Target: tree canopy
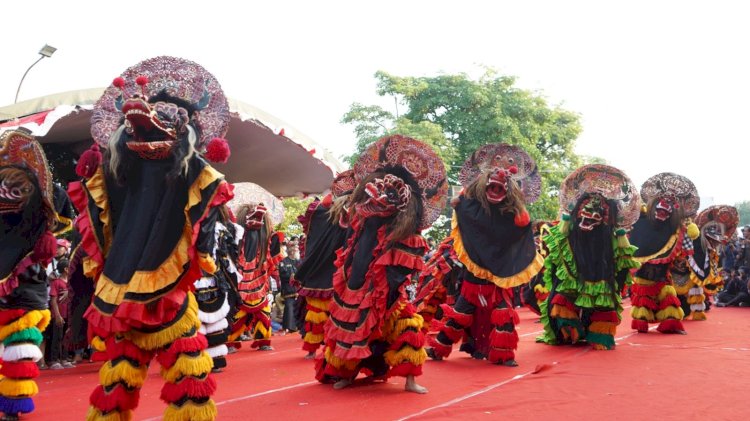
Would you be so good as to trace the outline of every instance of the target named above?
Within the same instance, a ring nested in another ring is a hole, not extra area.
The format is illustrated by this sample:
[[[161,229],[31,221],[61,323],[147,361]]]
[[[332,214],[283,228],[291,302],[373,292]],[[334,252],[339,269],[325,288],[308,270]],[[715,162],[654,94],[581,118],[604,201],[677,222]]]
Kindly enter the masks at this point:
[[[489,69],[476,81],[465,74],[443,75],[428,77],[399,77],[380,70],[375,74],[378,95],[395,97],[397,102],[405,106],[407,112],[399,117],[379,106],[370,106],[354,103],[342,119],[343,123],[353,124],[357,139],[356,152],[348,158],[351,163],[371,143],[383,135],[398,133],[417,138],[433,146],[446,164],[451,183],[456,183],[458,173],[465,159],[483,144],[502,142],[520,146],[536,160],[543,179],[541,198],[529,208],[533,218],[552,219],[557,218],[557,194],[561,181],[584,160],[574,152],[574,143],[581,131],[579,114],[549,104],[541,94],[515,87],[516,77],[499,75],[496,71]]]
[[[750,225],[750,201],[745,201],[734,204],[738,211],[740,223],[740,226]]]

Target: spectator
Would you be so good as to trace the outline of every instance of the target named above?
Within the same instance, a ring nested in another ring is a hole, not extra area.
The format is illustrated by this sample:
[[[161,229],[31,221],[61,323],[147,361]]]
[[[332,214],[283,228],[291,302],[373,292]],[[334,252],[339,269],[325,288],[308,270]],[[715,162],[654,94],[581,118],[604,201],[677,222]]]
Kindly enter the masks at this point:
[[[68,260],[63,258],[57,264],[57,270],[53,275],[50,285],[50,307],[52,315],[52,328],[50,340],[50,349],[49,351],[50,359],[49,369],[60,369],[74,367],[74,365],[66,360],[66,348],[63,343],[64,333],[67,325],[69,296],[67,281],[68,271]]]
[[[737,253],[737,248],[735,240],[730,240],[724,247],[721,254],[721,267],[727,271],[731,271],[735,269]]]
[[[725,285],[724,290],[718,294],[716,306],[719,307],[736,306],[745,307],[750,306],[750,283],[745,275],[744,270],[739,270],[731,274]]]
[[[744,226],[742,229],[742,238],[739,239],[739,246],[737,252],[737,258],[736,265],[739,269],[743,269],[746,273],[750,272],[750,226]]]
[[[287,255],[279,265],[279,273],[284,310],[282,320],[282,326],[285,332],[297,332],[295,312],[295,303],[297,296],[296,288],[292,284],[292,279],[297,270],[300,262],[299,255],[298,240],[296,236],[292,236],[287,243],[286,249]]]

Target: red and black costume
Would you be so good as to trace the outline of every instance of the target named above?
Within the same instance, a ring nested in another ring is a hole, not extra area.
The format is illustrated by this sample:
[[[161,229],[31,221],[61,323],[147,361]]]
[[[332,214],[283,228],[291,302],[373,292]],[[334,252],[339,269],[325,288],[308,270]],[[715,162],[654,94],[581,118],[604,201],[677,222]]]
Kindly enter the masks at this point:
[[[433,255],[425,264],[424,268],[420,274],[414,304],[419,314],[424,318],[424,331],[429,331],[433,321],[442,319],[443,313],[439,306],[446,304],[452,307],[459,295],[461,283],[459,275],[460,270],[463,266],[459,261],[453,249],[453,241],[452,237],[446,237],[438,246]],[[440,328],[438,323],[434,328]]]
[[[685,333],[682,321],[684,313],[672,281],[671,272],[677,262],[682,261],[693,253],[693,240],[699,236],[698,228],[688,219],[696,215],[700,202],[700,198],[694,185],[688,178],[672,173],[660,173],[648,179],[641,188],[641,197],[646,205],[630,234],[630,242],[638,248],[633,258],[641,264],[635,275],[631,289],[632,317],[632,329],[642,333],[648,332],[649,323],[659,323],[657,330],[663,333]]]
[[[423,268],[423,255],[428,246],[419,231],[431,225],[444,206],[447,187],[444,164],[429,146],[411,138],[395,135],[379,139],[361,155],[354,168],[358,185],[350,199],[350,223],[352,233],[336,259],[337,270],[333,279],[333,298],[330,303],[330,317],[325,326],[325,350],[317,365],[317,379],[323,382],[338,381],[336,386],[349,383],[364,369],[374,377],[407,376],[407,389],[424,393],[427,389],[408,387],[420,373],[425,360],[423,322],[408,298],[406,287]]]
[[[453,203],[454,211],[451,236],[458,260],[463,264],[461,293],[453,306],[443,305],[444,321],[437,336],[430,339],[429,355],[434,359],[443,359],[451,353],[453,344],[462,338],[466,330],[472,327],[473,343],[476,357],[485,357],[492,363],[516,365],[515,359],[518,337],[515,327],[518,323],[518,316],[512,307],[513,287],[527,283],[542,268],[543,260],[537,251],[529,215],[524,206],[539,197],[540,179],[534,161],[520,148],[505,144],[491,144],[484,146],[468,158],[460,174],[460,180],[465,189]]]
[[[216,386],[211,376],[212,360],[206,350],[208,341],[199,331],[198,305],[192,292],[194,282],[204,273],[215,273],[216,266],[211,254],[215,246],[215,226],[220,214],[219,210],[232,196],[231,188],[200,154],[206,147],[206,157],[226,161],[227,155],[215,154],[216,148],[226,149],[226,141],[216,137],[224,135],[229,119],[228,104],[216,79],[202,67],[190,61],[171,57],[155,57],[128,69],[108,87],[95,106],[92,118],[92,134],[96,144],[80,158],[76,171],[88,180],[70,186],[70,194],[80,214],[77,224],[87,256],[84,263],[86,272],[96,283],[93,302],[86,314],[90,330],[97,338],[94,345],[105,352],[107,361],[100,370],[100,385],[91,393],[88,420],[131,419],[151,360],[155,357],[162,366],[161,374],[165,381],[160,398],[168,404],[164,420],[207,420],[216,418],[216,408],[211,398]],[[98,151],[98,144],[106,149],[103,161]]]
[[[340,204],[334,208],[334,202],[346,201],[356,186],[352,170],[348,170],[336,176],[331,189],[332,193],[320,200],[316,199],[308,207],[306,213],[298,218],[302,224],[305,232],[305,254],[294,276],[298,294],[304,299],[303,349],[312,355],[324,341],[324,326],[328,318],[329,303],[333,293],[333,277],[336,270],[335,262],[337,250],[344,246],[348,230],[344,206]]]
[[[2,365],[0,369],[0,410],[4,415],[3,420],[18,420],[18,413],[31,413],[34,409],[33,397],[38,393],[38,387],[34,379],[40,374],[36,362],[43,358],[39,346],[43,340],[42,333],[50,321],[50,312],[48,308],[48,280],[45,268],[55,254],[56,242],[53,233],[62,229],[54,204],[51,176],[43,150],[37,141],[24,130],[4,132],[0,137],[0,250],[0,340],[2,344]]]
[[[267,297],[271,289],[271,277],[278,280],[278,265],[283,258],[281,251],[282,234],[273,232],[271,218],[264,204],[260,203],[244,204],[237,213],[239,223],[243,224],[244,234],[240,247],[238,264],[242,277],[238,289],[242,303],[235,315],[232,332],[229,336],[229,341],[234,342],[247,330],[252,330],[253,340],[251,347],[261,350],[271,350],[271,303]]]

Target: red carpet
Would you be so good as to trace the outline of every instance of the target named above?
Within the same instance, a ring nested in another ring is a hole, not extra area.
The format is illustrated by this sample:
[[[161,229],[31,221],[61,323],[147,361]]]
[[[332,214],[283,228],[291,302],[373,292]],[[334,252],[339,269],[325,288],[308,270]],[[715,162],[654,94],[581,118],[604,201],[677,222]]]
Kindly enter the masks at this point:
[[[314,381],[312,362],[304,359],[299,334],[273,338],[276,351],[263,353],[246,347],[229,357],[229,368],[216,376],[219,386],[216,396],[220,420],[250,419],[261,420],[442,419],[490,419],[548,420],[556,418],[573,420],[588,419],[629,420],[637,419],[682,420],[690,419],[733,420],[747,418],[750,386],[750,308],[718,308],[709,312],[707,322],[684,322],[689,335],[637,334],[630,330],[629,309],[618,330],[618,348],[614,351],[593,351],[586,347],[553,347],[533,342],[541,328],[533,314],[521,309],[520,343],[517,355],[518,368],[506,368],[471,359],[456,350],[449,359],[441,362],[428,361],[419,382],[431,390],[426,396],[403,392],[403,378],[392,379],[386,384],[359,385],[340,391]],[[78,368],[44,372],[39,379],[40,394],[35,398],[37,411],[23,418],[29,420],[80,420],[85,418],[89,394],[97,382],[98,364],[82,364]],[[162,382],[158,372],[158,363],[154,362],[135,414],[135,420],[159,419],[164,407],[158,398]]]

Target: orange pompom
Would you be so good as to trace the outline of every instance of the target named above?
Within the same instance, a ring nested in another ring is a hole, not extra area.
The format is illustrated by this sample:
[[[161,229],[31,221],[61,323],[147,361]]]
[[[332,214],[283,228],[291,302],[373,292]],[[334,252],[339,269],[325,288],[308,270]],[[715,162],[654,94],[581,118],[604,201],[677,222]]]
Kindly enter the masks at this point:
[[[516,226],[520,227],[524,227],[530,224],[530,216],[528,212],[524,210],[524,211],[518,214],[514,217],[514,222]]]

